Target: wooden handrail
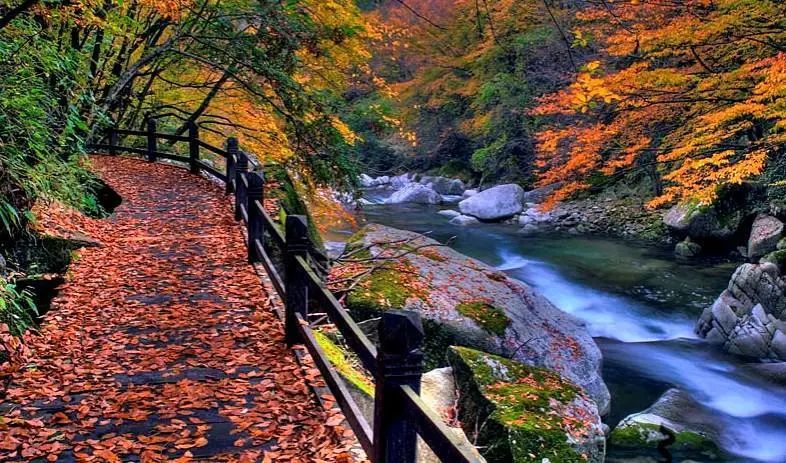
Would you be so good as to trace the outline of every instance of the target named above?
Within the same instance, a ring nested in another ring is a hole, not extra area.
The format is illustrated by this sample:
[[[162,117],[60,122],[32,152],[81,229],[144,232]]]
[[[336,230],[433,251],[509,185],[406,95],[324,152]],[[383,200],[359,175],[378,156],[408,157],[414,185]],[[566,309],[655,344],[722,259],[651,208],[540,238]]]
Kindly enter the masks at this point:
[[[107,142],[89,145],[93,150],[106,150],[111,154],[122,152],[142,155],[152,162],[162,157],[182,163],[194,174],[205,172],[225,183],[227,194],[233,194],[236,219],[246,226],[248,261],[253,264],[259,263],[264,267],[278,295],[285,303],[285,327],[287,342],[303,344],[309,353],[362,447],[374,463],[414,463],[416,454],[416,435],[421,437],[442,462],[476,463],[480,461],[470,447],[459,439],[421,399],[418,393],[423,364],[422,344],[423,334],[419,314],[405,311],[384,311],[378,328],[381,345],[376,347],[363,332],[310,264],[318,256],[308,235],[308,225],[305,216],[287,216],[285,232],[264,208],[264,179],[261,164],[255,157],[239,149],[236,138],[227,139],[226,148],[215,147],[201,140],[196,125],[189,126],[189,136],[157,133],[155,119],[146,121],[146,131],[109,128],[106,133]],[[374,425],[370,426],[342,379],[315,338],[309,317],[310,313],[325,314],[366,369],[373,374],[375,382]],[[189,143],[188,157],[158,150],[158,140]],[[200,158],[200,147],[225,159],[225,171],[221,172]],[[124,146],[119,143],[119,135],[146,137],[146,148]]]

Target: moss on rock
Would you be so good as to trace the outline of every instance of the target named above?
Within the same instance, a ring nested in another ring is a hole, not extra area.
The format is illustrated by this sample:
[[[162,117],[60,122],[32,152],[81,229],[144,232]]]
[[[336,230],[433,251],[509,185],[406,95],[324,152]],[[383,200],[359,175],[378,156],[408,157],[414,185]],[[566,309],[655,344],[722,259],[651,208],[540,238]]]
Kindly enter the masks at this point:
[[[371,397],[374,397],[374,384],[372,379],[359,368],[359,360],[353,357],[351,353],[343,349],[329,338],[326,334],[315,330],[313,333],[316,340],[336,370],[346,381],[359,390]]]
[[[505,313],[503,309],[496,307],[485,301],[476,301],[462,302],[456,306],[456,310],[461,314],[471,319],[479,324],[482,328],[491,333],[499,335],[504,335],[505,331],[511,322]]]
[[[778,266],[782,270],[786,269],[786,249],[780,249],[782,250],[777,250],[770,253],[761,258],[760,262],[763,263],[767,262],[772,263]]]
[[[557,374],[545,369],[524,365],[514,361],[468,348],[453,346],[448,351],[449,362],[453,366],[460,392],[459,415],[465,431],[476,438],[488,462],[525,462],[540,463],[546,460],[565,463],[588,461],[586,457],[571,444],[571,436],[581,436],[585,434],[589,425],[583,422],[582,417],[572,415],[569,405],[582,394],[576,386],[564,380]]]
[[[408,298],[412,296],[412,291],[408,288],[397,269],[382,268],[374,271],[363,280],[347,297],[347,305],[350,310],[366,317],[375,315],[384,310],[403,308]]]
[[[672,433],[675,441],[667,446],[671,452],[697,452],[712,455],[718,453],[718,448],[709,438],[697,432],[687,430],[678,432],[664,430],[662,426],[654,423],[640,422],[636,421],[628,423],[613,430],[610,436],[610,444],[616,447],[643,450],[648,448],[655,451],[660,443],[668,439],[667,432]]]

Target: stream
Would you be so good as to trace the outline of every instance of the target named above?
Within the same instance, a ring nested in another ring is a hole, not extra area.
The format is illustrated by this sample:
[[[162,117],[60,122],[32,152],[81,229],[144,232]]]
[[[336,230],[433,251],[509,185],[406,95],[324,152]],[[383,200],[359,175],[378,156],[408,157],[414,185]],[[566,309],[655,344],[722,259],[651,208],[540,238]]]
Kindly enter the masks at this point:
[[[716,349],[695,336],[693,327],[702,310],[716,298],[725,287],[737,263],[725,261],[677,262],[669,249],[660,249],[619,240],[551,234],[519,235],[517,225],[487,224],[465,227],[448,224],[448,218],[435,213],[442,207],[402,204],[368,206],[359,214],[361,220],[424,233],[442,242],[454,237],[449,245],[458,251],[487,263],[536,288],[556,305],[584,321],[604,354],[603,376],[612,394],[611,413],[603,420],[613,428],[624,416],[647,409],[667,388],[676,387],[688,392],[717,423],[723,423],[722,446],[733,462],[786,462],[786,390],[746,374],[740,367],[743,361]],[[609,459],[625,456],[609,453]]]

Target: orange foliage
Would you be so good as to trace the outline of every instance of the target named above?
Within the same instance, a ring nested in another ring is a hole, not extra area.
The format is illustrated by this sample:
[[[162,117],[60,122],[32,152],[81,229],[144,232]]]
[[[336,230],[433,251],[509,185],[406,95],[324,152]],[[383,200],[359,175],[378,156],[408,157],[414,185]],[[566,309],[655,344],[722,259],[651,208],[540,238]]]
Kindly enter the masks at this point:
[[[573,32],[576,38],[595,37],[601,50],[598,58],[583,67],[570,87],[541,98],[533,114],[547,117],[547,125],[538,135],[539,164],[543,170],[539,183],[564,182],[551,201],[561,200],[590,186],[590,177],[618,175],[637,170],[655,173],[665,181],[665,189],[656,193],[649,206],[657,207],[681,200],[708,204],[715,200],[719,185],[737,184],[761,174],[769,158],[786,142],[786,56],[777,45],[786,42],[786,30],[776,22],[786,13],[786,6],[776,2],[688,0],[682,3],[616,2],[578,13],[579,25]]]

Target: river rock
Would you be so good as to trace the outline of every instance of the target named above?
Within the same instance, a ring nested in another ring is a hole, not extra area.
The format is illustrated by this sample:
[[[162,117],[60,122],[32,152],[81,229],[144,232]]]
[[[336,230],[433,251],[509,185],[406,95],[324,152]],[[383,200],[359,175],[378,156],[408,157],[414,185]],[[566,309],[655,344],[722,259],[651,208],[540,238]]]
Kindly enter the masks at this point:
[[[675,255],[679,257],[686,258],[690,258],[698,256],[701,252],[702,248],[699,244],[692,241],[690,237],[686,237],[683,241],[679,242],[675,247]]]
[[[579,388],[556,373],[545,369],[525,365],[508,359],[469,348],[452,346],[448,351],[448,361],[452,365],[458,388],[458,416],[466,433],[480,446],[481,452],[489,463],[528,462],[603,462],[605,451],[605,438],[601,421],[595,404]]]
[[[437,212],[437,214],[451,218],[457,217],[463,215],[459,212],[451,209],[445,209]]]
[[[497,186],[483,191],[460,202],[459,207],[462,213],[466,215],[470,215],[482,220],[486,220],[490,221],[504,219],[515,215],[519,213],[523,210],[523,197],[524,191],[519,185],[513,184],[506,184]]]
[[[612,432],[610,436],[609,446],[656,454],[659,445],[665,445],[670,452],[688,453],[704,459],[717,457],[720,452],[718,448],[720,437],[717,420],[708,413],[688,395],[677,389],[669,389],[649,408],[642,412],[630,415],[624,419],[620,423]],[[672,438],[674,442],[670,444],[661,444]]]
[[[368,175],[364,173],[359,176],[359,181],[362,187],[368,188],[376,185],[375,182],[374,178],[373,178]]]
[[[705,309],[700,318],[696,328],[697,333],[713,343],[720,344],[729,352],[740,355],[758,358],[765,358],[786,361],[786,283],[777,265],[766,262],[759,264],[742,264],[734,273],[727,288],[711,306]]]
[[[464,183],[460,180],[456,179],[451,179],[443,177],[433,177],[427,185],[433,189],[438,193],[443,195],[460,196],[462,195],[465,189]]]
[[[432,189],[424,185],[416,183],[410,183],[392,194],[385,202],[391,204],[406,203],[433,204],[440,204],[442,200],[441,196]]]
[[[600,376],[601,354],[583,323],[571,315],[563,312],[525,283],[515,280],[483,263],[468,257],[425,236],[376,224],[369,224],[350,239],[349,249],[369,247],[367,253],[372,256],[390,258],[391,265],[379,268],[363,278],[347,296],[347,306],[358,319],[372,318],[388,308],[406,308],[420,312],[424,319],[427,332],[426,362],[432,367],[444,366],[444,355],[448,345],[463,345],[514,359],[520,362],[553,370],[582,387],[597,404],[602,414],[609,409],[609,391]],[[334,270],[341,273],[340,264]]]
[[[748,244],[747,256],[752,259],[758,258],[776,249],[784,230],[784,224],[776,218],[765,214],[759,214],[755,219],[752,226]]]
[[[726,240],[734,236],[737,232],[745,216],[742,211],[732,211],[721,217],[714,207],[697,207],[693,205],[682,204],[672,207],[665,215],[663,221],[671,231],[681,237],[688,236],[699,239]]]
[[[466,189],[462,195],[463,198],[468,198],[478,194],[479,190],[477,189]]]
[[[524,192],[523,199],[525,203],[532,203],[537,204],[541,203],[547,199],[561,184],[559,183],[554,183],[549,185],[531,190]]]
[[[479,224],[481,222],[474,217],[460,214],[460,215],[454,217],[448,222],[451,224],[463,226]]]
[[[402,174],[398,176],[394,176],[390,178],[390,185],[395,189],[401,189],[406,185],[412,182],[411,177],[410,179],[410,174]]]
[[[421,378],[421,399],[448,425],[447,429],[460,441],[465,444],[465,448],[473,449],[476,457],[480,463],[486,461],[470,442],[464,431],[457,422],[455,408],[458,400],[457,391],[452,367],[445,367],[432,370],[424,374]],[[417,461],[421,463],[442,463],[425,443],[419,437]]]

